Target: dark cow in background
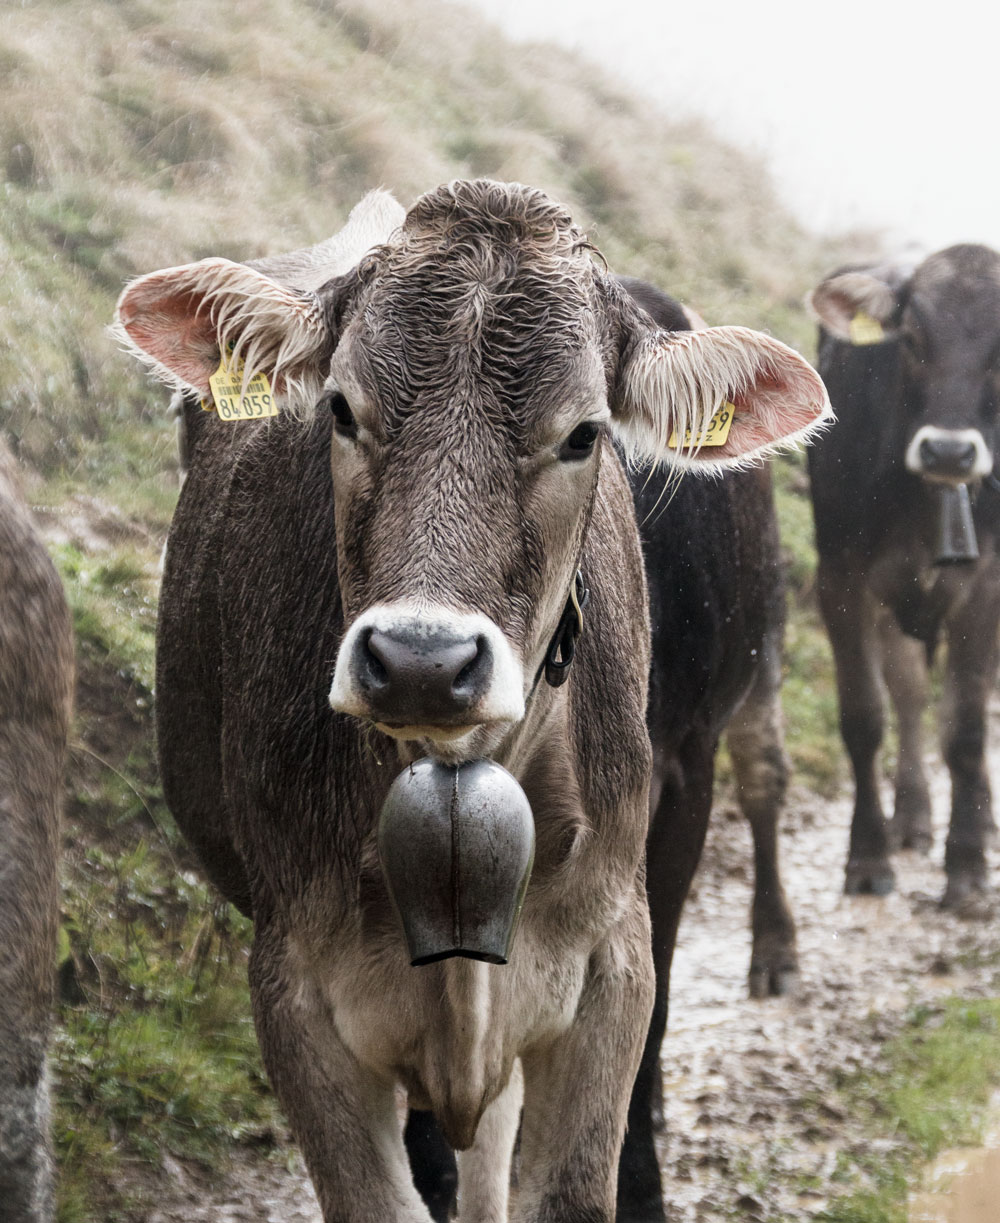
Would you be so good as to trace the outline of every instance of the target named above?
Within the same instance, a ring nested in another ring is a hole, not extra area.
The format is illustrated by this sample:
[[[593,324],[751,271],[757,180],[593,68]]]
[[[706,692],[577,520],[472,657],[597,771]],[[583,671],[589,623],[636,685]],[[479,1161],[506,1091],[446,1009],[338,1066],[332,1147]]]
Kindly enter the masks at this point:
[[[677,335],[659,328],[597,264],[568,214],[539,192],[513,184],[454,183],[420,198],[403,219],[375,198],[356,211],[323,278],[313,252],[249,267],[215,259],[142,277],[122,294],[118,321],[133,346],[177,387],[204,397],[222,353],[266,374],[288,410],[275,420],[234,425],[187,406],[191,464],[171,531],[160,607],[157,720],[165,795],[221,890],[255,919],[250,986],[263,1057],[311,1172],[327,1223],[420,1223],[430,1217],[413,1184],[395,1108],[398,1087],[416,1109],[432,1112],[458,1156],[462,1223],[505,1222],[511,1151],[521,1117],[521,1160],[516,1218],[534,1223],[609,1223],[615,1216],[617,1158],[654,993],[644,863],[651,757],[645,720],[649,633],[641,553],[629,487],[609,437],[614,433],[638,459],[725,466],[811,430],[829,408],[821,382],[799,357],[773,340],[736,327]],[[421,754],[451,766],[486,756],[506,766],[524,787],[534,815],[537,853],[509,965],[453,957],[412,969],[376,853],[377,816],[395,774]],[[572,604],[578,570],[591,594],[568,682],[556,687],[545,664]],[[727,400],[736,409],[727,442],[711,451],[690,444]],[[663,886],[683,896],[693,850],[678,828],[678,867],[668,861]]]
[[[844,268],[830,276],[810,296],[820,323],[819,363],[838,421],[809,456],[819,562],[819,598],[835,655],[843,738],[852,762],[857,788],[845,890],[885,893],[895,885],[888,854],[892,843],[926,850],[931,841],[930,799],[922,762],[921,717],[926,702],[927,664],[941,638],[948,644],[942,732],[943,751],[952,779],[952,813],[945,854],[947,884],[943,903],[957,905],[986,885],[985,847],[993,825],[985,751],[987,703],[996,670],[1000,596],[997,536],[1000,525],[1000,487],[994,474],[1000,387],[1000,255],[984,246],[959,245],[934,254],[912,272],[886,266]],[[883,732],[882,678],[898,713],[900,747],[892,825],[884,821],[879,792],[878,754]]]
[[[748,471],[728,471],[715,480],[677,479],[667,471],[630,470],[629,477],[638,520],[649,591],[652,651],[647,719],[654,753],[646,866],[657,986],[653,1016],[633,1094],[619,1177],[619,1223],[657,1223],[665,1217],[654,1138],[662,1101],[660,1050],[666,1028],[670,968],[682,906],[701,853],[711,808],[715,752],[724,730],[735,772],[738,799],[753,832],[755,873],[749,986],[754,998],[788,992],[798,975],[794,925],[778,873],[777,829],[787,781],[780,704],[785,592],[769,467],[759,465]],[[661,328],[677,333],[691,329],[690,317],[676,302],[645,282],[621,277],[621,283]]]
[[[49,1096],[45,1054],[52,1020],[58,914],[59,812],[73,682],[73,646],[68,610],[58,575],[36,531],[20,490],[13,459],[0,441],[0,1217],[7,1223],[49,1223],[54,1217],[54,1177],[49,1135]]]

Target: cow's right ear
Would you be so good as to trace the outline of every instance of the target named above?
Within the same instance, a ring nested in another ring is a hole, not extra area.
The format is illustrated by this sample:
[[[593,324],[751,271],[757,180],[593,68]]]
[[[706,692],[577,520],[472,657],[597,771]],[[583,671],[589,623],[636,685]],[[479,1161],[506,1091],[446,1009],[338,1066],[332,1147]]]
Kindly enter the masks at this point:
[[[807,296],[806,305],[813,315],[834,338],[857,344],[870,344],[893,338],[898,330],[899,315],[908,278],[908,269],[885,266],[841,271],[828,277]]]
[[[199,262],[150,273],[128,284],[118,302],[114,330],[121,340],[168,385],[203,396],[209,395],[209,378],[219,366],[222,351],[231,354],[229,360],[242,359],[249,374],[264,372],[270,380],[275,394],[294,414],[306,413],[318,399],[335,341],[329,321],[330,304],[318,294],[285,287],[257,270],[222,258],[208,258]]]

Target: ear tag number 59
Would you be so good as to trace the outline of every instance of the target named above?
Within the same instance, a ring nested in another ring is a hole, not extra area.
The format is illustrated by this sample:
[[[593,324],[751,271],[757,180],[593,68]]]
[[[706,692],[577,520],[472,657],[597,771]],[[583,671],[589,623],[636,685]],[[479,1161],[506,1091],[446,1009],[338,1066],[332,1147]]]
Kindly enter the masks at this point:
[[[727,441],[736,407],[730,402],[726,401],[713,416],[705,429],[693,437],[690,429],[684,433],[683,448],[722,446]],[[678,434],[675,430],[669,437],[667,444],[669,448],[679,448]]]
[[[218,416],[225,421],[250,420],[276,416],[279,412],[267,376],[262,372],[255,373],[243,386],[243,360],[236,360],[228,365],[223,355],[218,369],[209,379],[212,396]]]

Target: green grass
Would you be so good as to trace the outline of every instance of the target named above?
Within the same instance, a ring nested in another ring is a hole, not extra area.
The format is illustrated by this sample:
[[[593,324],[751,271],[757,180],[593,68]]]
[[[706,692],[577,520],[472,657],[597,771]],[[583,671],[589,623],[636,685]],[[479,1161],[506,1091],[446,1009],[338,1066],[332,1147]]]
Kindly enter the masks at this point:
[[[915,1007],[907,1016],[903,1029],[885,1048],[878,1068],[851,1077],[841,1085],[840,1096],[850,1115],[869,1117],[868,1133],[873,1142],[873,1153],[841,1153],[836,1175],[846,1188],[816,1217],[826,1223],[905,1223],[907,1192],[918,1183],[920,1168],[946,1148],[980,1142],[990,1097],[1000,1083],[1000,998],[971,1000],[951,997],[938,1005]],[[892,1139],[890,1146],[874,1148],[874,1140]]]
[[[60,1169],[59,1223],[138,1223],[149,1216],[163,1154],[220,1168],[242,1143],[269,1150],[283,1142],[283,1122],[264,1079],[251,1021],[246,969],[251,925],[202,882],[163,802],[154,757],[152,723],[158,549],[137,542],[106,546],[98,534],[93,553],[71,542],[52,549],[67,590],[77,639],[78,712],[70,754],[70,794],[67,804],[59,974],[62,1002],[52,1061],[56,1086],[54,1130]]]
[[[90,847],[72,863],[63,898],[64,959],[60,972],[65,997],[53,1059],[57,1093],[55,1133],[60,1166],[60,1223],[141,1219],[151,1203],[136,1189],[123,1189],[117,1173],[136,1161],[158,1169],[164,1153],[209,1164],[222,1164],[235,1143],[273,1146],[283,1125],[264,1078],[249,1011],[245,969],[250,925],[209,891],[190,870],[179,870],[162,841],[153,836],[113,853]]]

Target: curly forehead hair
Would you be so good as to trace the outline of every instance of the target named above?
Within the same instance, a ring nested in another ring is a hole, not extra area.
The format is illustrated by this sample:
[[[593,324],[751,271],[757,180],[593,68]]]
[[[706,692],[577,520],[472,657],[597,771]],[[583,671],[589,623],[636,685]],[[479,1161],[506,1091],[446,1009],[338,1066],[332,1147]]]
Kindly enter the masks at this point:
[[[371,290],[361,306],[367,332],[363,359],[381,387],[381,399],[397,409],[423,387],[432,386],[439,396],[448,378],[457,393],[462,380],[481,397],[488,382],[497,398],[512,402],[530,388],[541,394],[561,380],[591,333],[595,268],[590,245],[567,211],[537,189],[479,179],[450,183],[422,196],[410,209],[401,228],[388,244],[372,252],[359,269],[359,280]]]
[[[453,272],[487,280],[510,278],[525,262],[587,265],[593,248],[565,208],[538,190],[521,185],[486,180],[454,181],[420,197],[409,210],[396,241],[370,254],[368,272],[390,270],[401,273],[434,257],[446,263]]]

